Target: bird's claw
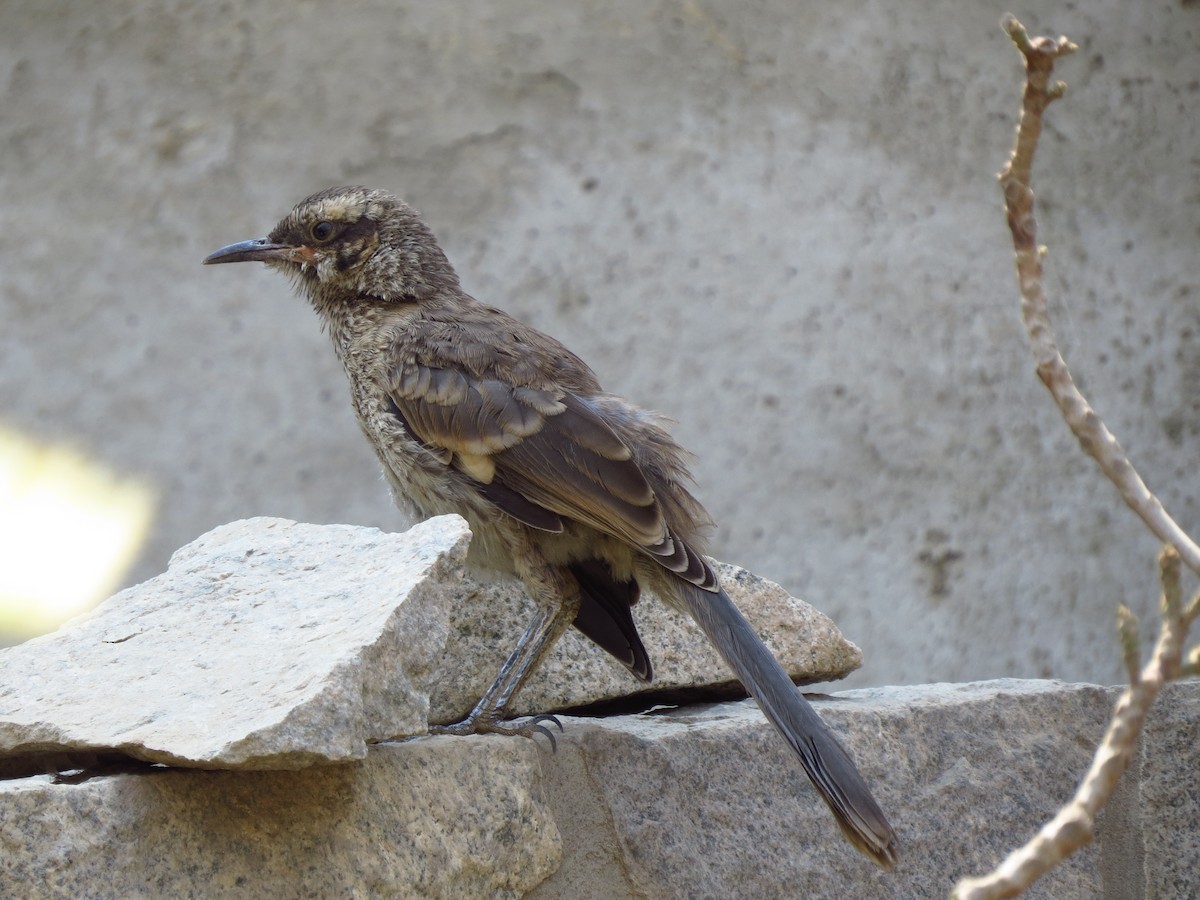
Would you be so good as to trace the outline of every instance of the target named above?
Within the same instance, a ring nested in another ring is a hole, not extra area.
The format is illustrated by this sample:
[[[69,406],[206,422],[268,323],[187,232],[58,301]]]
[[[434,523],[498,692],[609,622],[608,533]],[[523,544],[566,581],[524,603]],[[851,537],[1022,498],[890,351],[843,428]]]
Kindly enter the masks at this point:
[[[553,753],[557,750],[556,738],[550,729],[544,723],[548,722],[559,728],[560,733],[565,730],[561,722],[556,716],[548,714],[538,714],[521,723],[504,721],[482,717],[470,717],[460,722],[448,725],[431,725],[428,732],[432,734],[450,734],[459,736],[488,733],[533,738],[539,734],[544,736],[549,740]]]
[[[548,714],[540,714],[535,716],[526,724],[526,728],[536,733],[542,734],[549,740],[553,753],[557,751],[556,738],[550,729],[542,723],[549,722],[558,727],[561,734],[565,730],[560,720],[555,716]],[[532,737],[533,733],[526,736]]]

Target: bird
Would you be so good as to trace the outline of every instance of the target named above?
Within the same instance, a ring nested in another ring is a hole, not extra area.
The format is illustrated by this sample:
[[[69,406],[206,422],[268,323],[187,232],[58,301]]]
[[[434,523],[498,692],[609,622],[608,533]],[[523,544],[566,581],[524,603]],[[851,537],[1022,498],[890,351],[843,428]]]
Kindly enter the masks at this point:
[[[399,505],[419,518],[451,513],[465,517],[472,532],[468,561],[521,579],[537,609],[494,681],[462,722],[429,728],[434,733],[548,734],[545,715],[523,723],[504,720],[507,705],[565,631],[573,626],[645,682],[654,670],[631,613],[644,588],[691,616],[794,752],[849,843],[886,869],[898,860],[898,838],[854,763],[723,589],[704,548],[712,520],[690,490],[689,456],[669,433],[664,418],[603,390],[593,370],[559,341],[468,295],[431,230],[413,208],[387,190],[350,186],[330,188],[303,199],[263,238],[235,242],[208,255],[205,265],[257,261],[284,272],[314,309],[348,375],[355,414]]]

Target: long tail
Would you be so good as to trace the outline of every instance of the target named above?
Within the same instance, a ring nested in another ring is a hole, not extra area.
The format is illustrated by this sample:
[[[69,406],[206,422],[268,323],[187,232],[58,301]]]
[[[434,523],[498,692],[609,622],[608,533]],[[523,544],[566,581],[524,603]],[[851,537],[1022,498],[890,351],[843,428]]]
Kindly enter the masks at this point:
[[[710,592],[684,582],[681,597],[690,614],[760,706],[765,715],[795,751],[808,777],[829,807],[848,841],[886,869],[897,861],[897,837],[851,759],[724,591]]]

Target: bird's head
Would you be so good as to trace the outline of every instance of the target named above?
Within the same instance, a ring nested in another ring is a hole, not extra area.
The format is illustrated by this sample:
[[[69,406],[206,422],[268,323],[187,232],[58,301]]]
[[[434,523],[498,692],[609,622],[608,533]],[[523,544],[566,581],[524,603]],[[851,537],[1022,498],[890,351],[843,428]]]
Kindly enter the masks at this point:
[[[361,187],[341,187],[325,190],[300,202],[266,237],[228,245],[207,256],[205,264],[251,261],[262,261],[289,274],[317,302],[351,295],[388,303],[416,301],[434,294],[441,288],[457,284],[457,277],[430,231],[413,209],[389,192]]]

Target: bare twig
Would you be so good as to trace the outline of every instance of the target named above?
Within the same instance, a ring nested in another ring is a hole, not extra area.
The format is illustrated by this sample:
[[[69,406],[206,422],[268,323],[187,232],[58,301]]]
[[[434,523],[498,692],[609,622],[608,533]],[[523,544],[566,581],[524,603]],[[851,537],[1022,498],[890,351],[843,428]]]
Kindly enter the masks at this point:
[[[1026,60],[1027,80],[1013,154],[999,174],[1014,244],[1022,311],[1040,376],[1081,445],[1119,489],[1124,500],[1166,544],[1159,556],[1161,589],[1161,629],[1151,660],[1139,671],[1137,618],[1123,605],[1118,609],[1118,629],[1130,685],[1120,696],[1104,738],[1087,773],[1071,801],[1024,846],[1014,851],[987,877],[962,879],[951,895],[960,900],[1017,896],[1055,865],[1093,839],[1095,816],[1106,803],[1131,759],[1147,713],[1165,681],[1200,669],[1200,650],[1194,649],[1182,663],[1183,645],[1189,625],[1200,613],[1200,595],[1183,606],[1180,582],[1180,558],[1194,571],[1200,572],[1200,547],[1172,520],[1156,497],[1148,490],[1116,440],[1077,389],[1056,345],[1047,312],[1042,277],[1043,248],[1037,245],[1030,172],[1044,112],[1049,103],[1063,95],[1065,85],[1049,82],[1055,61],[1078,48],[1067,39],[1030,38],[1018,20],[1009,15],[1002,24]]]
[[[1117,610],[1118,626],[1118,634],[1121,645],[1123,661],[1127,672],[1128,680],[1131,685],[1136,685],[1140,679],[1140,630],[1137,618],[1124,603],[1120,603]]]
[[[1071,801],[1026,844],[1012,853],[992,872],[980,878],[967,878],[959,882],[952,895],[957,900],[1015,897],[1061,861],[1093,840],[1095,816],[1107,802],[1130,761],[1150,706],[1180,659],[1183,635],[1180,619],[1172,623],[1165,620],[1151,659],[1119,698],[1111,721],[1091,766]],[[1179,557],[1168,544],[1160,554],[1160,573],[1163,585],[1164,606],[1168,594],[1179,591]]]
[[[1189,652],[1186,659],[1181,666],[1179,678],[1200,676],[1200,646],[1195,646]]]
[[[1024,56],[1027,74],[1021,117],[1012,154],[998,176],[1005,198],[1009,226],[1012,234],[1021,296],[1021,310],[1035,358],[1037,374],[1049,390],[1083,449],[1095,459],[1106,476],[1116,485],[1125,501],[1161,541],[1175,546],[1186,565],[1200,575],[1200,548],[1166,512],[1158,498],[1149,491],[1119,444],[1076,387],[1058,348],[1049,321],[1042,279],[1042,257],[1044,249],[1037,245],[1030,172],[1046,106],[1064,94],[1065,86],[1062,82],[1049,83],[1055,61],[1078,50],[1067,38],[1029,38],[1022,25],[1009,15],[1002,24]]]

